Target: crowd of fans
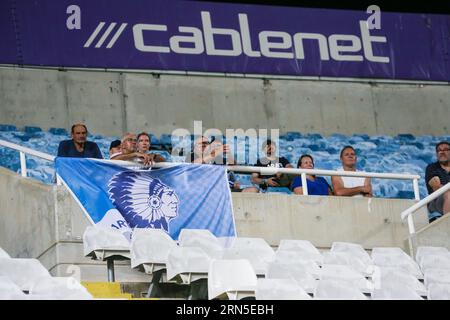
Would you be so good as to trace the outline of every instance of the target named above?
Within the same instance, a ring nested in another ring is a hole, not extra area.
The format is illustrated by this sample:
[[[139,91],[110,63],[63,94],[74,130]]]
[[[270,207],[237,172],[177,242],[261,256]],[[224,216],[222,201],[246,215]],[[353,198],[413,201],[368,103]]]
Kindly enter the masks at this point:
[[[309,195],[326,195],[364,197],[372,197],[371,178],[344,176],[331,176],[331,187],[324,178],[308,174],[306,180]],[[143,132],[137,135],[133,133],[127,133],[122,138],[111,142],[109,154],[111,160],[120,160],[137,162],[147,166],[157,162],[166,162],[165,158],[158,154],[150,152],[151,146],[151,138],[147,133]],[[253,193],[274,191],[280,188],[289,188],[294,194],[303,195],[303,188],[301,176],[276,172],[271,174],[252,173],[251,181],[253,185],[245,188],[237,181],[232,170],[228,170],[228,178],[231,191]],[[234,166],[237,160],[233,158],[230,146],[219,141],[211,140],[203,136],[196,139],[193,144],[192,150],[186,157],[185,162],[191,163],[223,165]],[[74,124],[71,129],[71,135],[72,139],[61,142],[58,149],[58,157],[64,157],[103,158],[98,146],[93,142],[87,141],[87,127],[83,124]],[[427,165],[425,178],[429,195],[450,182],[450,142],[444,141],[436,145],[437,162]],[[284,168],[294,168],[292,164],[284,157],[277,155],[277,146],[275,142],[269,139],[263,143],[262,148],[265,156],[257,160],[255,167]],[[341,168],[337,168],[338,171],[356,172],[357,156],[355,149],[351,146],[346,146],[340,151]],[[430,222],[446,213],[450,213],[450,190],[428,204],[428,211],[437,213]],[[297,168],[308,169],[314,169],[314,160],[312,155],[304,154],[298,159]]]

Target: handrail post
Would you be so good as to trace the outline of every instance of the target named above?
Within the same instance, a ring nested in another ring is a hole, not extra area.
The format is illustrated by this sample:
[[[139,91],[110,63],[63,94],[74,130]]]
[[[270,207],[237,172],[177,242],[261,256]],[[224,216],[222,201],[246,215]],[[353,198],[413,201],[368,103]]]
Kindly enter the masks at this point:
[[[407,220],[408,224],[408,227],[410,235],[414,234],[415,233],[415,229],[413,219],[412,214],[411,212],[408,216]]]
[[[304,195],[308,195],[308,189],[307,184],[306,173],[303,172],[301,175],[302,186],[303,194]]]
[[[413,185],[415,200],[419,201],[420,199],[420,195],[418,179],[416,178],[414,178],[413,181]]]
[[[21,151],[20,152],[20,157],[21,173],[22,177],[27,177],[26,159],[25,153]]]

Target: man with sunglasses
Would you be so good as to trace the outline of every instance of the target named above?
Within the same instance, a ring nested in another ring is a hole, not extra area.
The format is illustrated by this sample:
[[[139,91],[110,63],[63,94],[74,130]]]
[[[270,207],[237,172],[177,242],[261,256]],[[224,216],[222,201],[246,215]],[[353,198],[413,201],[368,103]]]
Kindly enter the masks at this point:
[[[437,144],[436,147],[437,162],[428,165],[426,169],[425,180],[427,184],[428,193],[431,194],[445,185],[450,182],[450,142],[442,141]],[[450,191],[448,191],[428,204],[428,209],[431,215],[430,218],[430,222],[431,222],[443,215],[450,213]]]

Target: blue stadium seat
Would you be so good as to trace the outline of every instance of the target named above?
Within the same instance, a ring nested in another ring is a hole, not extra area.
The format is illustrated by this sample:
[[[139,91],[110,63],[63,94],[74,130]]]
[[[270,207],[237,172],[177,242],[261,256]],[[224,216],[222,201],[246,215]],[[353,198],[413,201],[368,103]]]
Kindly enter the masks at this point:
[[[17,130],[16,126],[12,125],[6,125],[0,124],[0,131],[15,131]]]
[[[62,128],[50,128],[48,131],[53,134],[56,135],[68,135],[68,133],[66,129]]]
[[[40,127],[30,126],[26,126],[25,125],[24,130],[26,133],[30,133],[30,134],[38,132],[42,132],[42,129]]]

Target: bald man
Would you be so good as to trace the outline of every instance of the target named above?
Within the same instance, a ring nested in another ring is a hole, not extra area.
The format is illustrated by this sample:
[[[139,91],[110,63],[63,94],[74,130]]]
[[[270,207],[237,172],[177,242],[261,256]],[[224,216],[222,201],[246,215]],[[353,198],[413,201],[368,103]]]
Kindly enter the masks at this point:
[[[136,134],[131,133],[127,133],[122,137],[121,144],[121,152],[113,156],[110,160],[116,160],[131,161],[141,163],[145,165],[151,165],[154,160],[154,154],[148,154],[137,151],[137,139]]]

